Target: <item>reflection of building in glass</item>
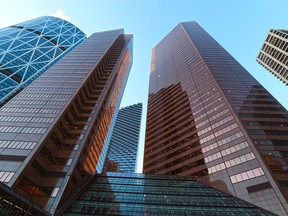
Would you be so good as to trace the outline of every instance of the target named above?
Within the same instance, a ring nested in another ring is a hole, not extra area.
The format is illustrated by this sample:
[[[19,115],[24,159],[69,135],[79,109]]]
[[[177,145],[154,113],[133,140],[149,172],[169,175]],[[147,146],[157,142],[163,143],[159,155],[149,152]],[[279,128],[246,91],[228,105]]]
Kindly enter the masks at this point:
[[[208,172],[204,159],[196,129],[193,115],[190,106],[189,98],[187,92],[182,89],[180,84],[172,85],[167,88],[164,88],[154,94],[153,93],[149,95],[149,103],[147,119],[146,138],[145,148],[144,171],[146,173],[151,173],[177,175],[195,177],[206,176]]]
[[[78,199],[71,203],[64,215],[156,215],[245,215],[275,215],[251,204],[207,186],[197,181],[177,176],[161,175],[155,175],[128,173],[109,173],[95,176],[87,187],[83,187],[82,190],[78,190]]]
[[[27,215],[31,215],[44,216],[49,214],[45,211],[27,200],[16,193],[10,188],[4,184],[0,182],[0,198],[1,196],[0,203],[0,215]]]
[[[222,190],[224,189],[233,195],[280,215],[287,215],[288,211],[287,197],[288,179],[287,164],[288,152],[288,113],[246,70],[203,29],[195,22],[185,22],[176,26],[152,51],[147,121],[144,163],[144,173],[159,174],[175,174],[183,176],[194,176]]]
[[[256,59],[259,64],[260,64],[268,70],[287,85],[288,85],[288,31],[286,30],[279,30],[271,29],[268,33],[268,34],[264,42]]]
[[[61,58],[69,51],[86,38],[85,34],[74,25],[64,20],[54,17],[45,16],[15,25],[0,29],[0,104],[2,104],[30,83],[37,77],[44,72]]]
[[[107,154],[107,163],[105,164],[106,168],[105,171],[116,172],[114,171],[127,172],[136,172],[137,151],[138,153],[139,137],[141,120],[142,108],[142,103],[137,104],[122,108],[119,110],[113,131]]]
[[[70,197],[74,190],[86,182],[86,177],[102,171],[109,139],[107,135],[113,126],[114,111],[118,110],[132,62],[132,36],[124,34],[122,29],[105,32],[95,33],[75,48],[0,109],[0,180],[24,197],[53,214],[63,201]]]
[[[119,172],[119,163],[114,161],[109,161],[111,160],[107,159],[107,155],[106,158],[103,169],[103,172],[108,172],[106,171],[113,172]]]

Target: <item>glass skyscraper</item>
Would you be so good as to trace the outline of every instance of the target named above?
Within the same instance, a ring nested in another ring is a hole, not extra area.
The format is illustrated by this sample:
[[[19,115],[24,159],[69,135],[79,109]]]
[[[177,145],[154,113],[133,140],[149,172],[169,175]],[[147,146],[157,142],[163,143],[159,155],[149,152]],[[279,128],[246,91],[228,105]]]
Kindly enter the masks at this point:
[[[141,121],[142,111],[142,103],[137,104],[122,108],[119,111],[113,131],[107,154],[107,160],[105,164],[105,171],[136,172],[137,156],[139,141],[139,137]]]
[[[151,174],[165,174],[194,177],[212,186],[273,212],[278,215],[287,215],[288,211],[287,201],[288,197],[288,111],[258,82],[218,43],[203,29],[195,22],[184,22],[176,26],[152,51],[146,134],[144,157],[144,173]]]
[[[0,29],[0,107],[6,101],[30,83],[49,68],[69,51],[85,39],[86,37],[82,31],[72,24],[64,20],[55,17],[45,16]]]
[[[256,206],[207,186],[197,181],[177,176],[161,175],[148,175],[132,173],[109,173],[98,175],[91,179],[89,185],[86,185],[76,191],[78,198],[73,201],[68,200],[66,204],[68,207],[63,215],[67,216],[74,215],[206,215],[239,216],[237,215],[262,216],[270,216],[275,215]],[[61,211],[58,215],[62,215]]]
[[[47,211],[53,214],[61,204],[73,194],[74,190],[84,183],[88,177],[102,171],[109,139],[108,132],[113,128],[114,113],[118,110],[132,63],[132,35],[125,35],[123,29],[95,33],[68,53],[21,92],[3,106],[0,110],[0,180],[23,197]]]

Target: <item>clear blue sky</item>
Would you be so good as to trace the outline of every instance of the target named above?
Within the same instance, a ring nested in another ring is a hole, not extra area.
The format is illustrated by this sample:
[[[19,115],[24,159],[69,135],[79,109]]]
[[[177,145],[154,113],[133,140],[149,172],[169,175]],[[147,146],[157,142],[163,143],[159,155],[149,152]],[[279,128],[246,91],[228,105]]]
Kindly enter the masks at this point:
[[[189,0],[80,0],[27,0],[25,1],[13,0],[1,1],[0,27],[3,27],[41,16],[53,14],[56,10],[60,9],[69,17],[71,22],[77,26],[89,36],[94,32],[120,28],[124,28],[126,33],[134,34],[134,61],[121,106],[126,106],[140,102],[144,105],[143,117],[146,117],[146,112],[150,63],[150,56],[152,48],[170,31],[180,22],[195,20],[207,31],[229,52],[281,103],[288,109],[288,88],[281,82],[259,65],[255,60],[260,48],[269,29],[273,28],[284,29],[288,29],[288,0],[282,0]],[[141,147],[144,143],[145,125],[145,118],[143,118],[143,122],[141,130]]]

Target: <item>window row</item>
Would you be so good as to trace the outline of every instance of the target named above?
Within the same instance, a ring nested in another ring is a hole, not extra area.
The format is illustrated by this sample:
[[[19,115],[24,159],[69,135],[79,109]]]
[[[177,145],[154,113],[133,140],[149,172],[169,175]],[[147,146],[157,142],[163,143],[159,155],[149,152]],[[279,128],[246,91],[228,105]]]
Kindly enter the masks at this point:
[[[261,129],[257,130],[256,129],[254,130],[248,130],[248,133],[252,135],[271,135],[286,136],[288,135],[288,130],[259,130]]]
[[[246,148],[249,146],[247,142],[245,141],[243,142],[242,142],[236,145],[223,150],[221,152],[222,155],[225,156],[233,153]]]
[[[2,171],[0,173],[0,182],[8,183],[11,179],[15,173],[16,172],[12,172]]]
[[[0,126],[0,133],[19,133],[36,134],[44,134],[46,132],[47,128],[43,128],[29,127],[20,127],[4,126]]]
[[[218,142],[218,146],[217,143],[214,143],[203,148],[202,147],[202,152],[204,153],[214,149],[227,143],[231,143],[230,142],[239,138],[243,136],[242,132],[237,132],[239,133],[234,134],[219,141]]]
[[[46,117],[48,118],[34,117],[18,117],[4,116],[0,116],[0,121],[5,122],[23,122],[28,123],[26,122],[41,123],[52,123],[54,119],[55,118],[50,118]]]
[[[284,158],[287,158],[288,156],[288,151],[276,151],[262,150],[264,151],[260,151],[261,155],[268,157]]]
[[[216,132],[215,133],[201,139],[200,140],[200,144],[202,144],[214,138],[224,134],[238,127],[239,126],[235,123],[233,124],[232,124]]]
[[[246,142],[247,141],[243,142],[234,146],[228,148],[221,151],[221,155],[220,152],[218,152],[212,155],[208,156],[204,158],[206,163],[209,162],[210,162],[217,159],[222,157],[233,153],[248,147],[248,143]]]
[[[260,167],[247,171],[231,176],[230,177],[231,181],[233,184],[236,183],[240,182],[253,178],[264,175],[264,173],[261,167]]]
[[[49,81],[47,80],[52,81],[81,81],[84,79],[81,77],[59,77],[45,76],[45,77],[43,76],[39,78],[38,81]]]
[[[243,124],[249,126],[278,126],[282,127],[284,126],[288,126],[288,122],[283,122],[279,121],[273,122],[275,121],[242,121]]]
[[[7,141],[3,140],[1,141],[0,142],[0,148],[18,149],[32,149],[36,146],[37,142],[20,141]]]
[[[68,98],[72,95],[68,94],[40,94],[34,93],[36,94],[25,93],[21,93],[20,92],[19,97],[36,98]]]
[[[207,115],[207,113],[203,113],[202,115],[195,117],[195,120],[196,122],[204,117],[208,116]]]
[[[216,123],[202,130],[198,132],[198,136],[199,136],[209,131],[211,131],[211,130],[216,128],[232,120],[233,118],[231,115],[225,118],[220,121],[219,121]]]
[[[46,104],[44,105],[59,106],[63,105],[67,102],[63,101],[54,101],[48,100],[50,101],[44,100],[20,100],[14,99],[16,100],[12,100],[8,103],[12,104],[16,104],[19,105],[17,104],[26,105],[42,105]]]
[[[225,114],[229,112],[229,111],[230,110],[226,109],[224,110],[220,112],[219,112],[208,119],[211,121],[212,121]]]
[[[212,121],[225,114],[229,112],[228,109],[226,109],[224,110],[220,112],[219,112],[211,117],[210,117],[208,121],[208,119],[198,124],[197,123],[197,128],[199,128],[208,123],[210,119],[210,121]]]
[[[230,160],[216,165],[208,168],[209,175],[210,174],[229,168],[254,159],[255,157],[253,153],[248,153],[248,154],[240,156],[241,157],[234,158]],[[221,154],[218,155],[220,155],[219,158],[221,157]]]
[[[220,121],[219,121],[211,126],[212,128],[213,129],[214,129],[232,120],[233,120],[233,118],[231,114],[230,116],[229,116],[225,118]]]
[[[58,82],[33,82],[33,86],[78,86],[79,84],[79,82],[64,82],[66,83]]]
[[[238,127],[237,123],[233,123],[235,124],[232,124],[227,127],[220,130],[216,132],[215,133],[215,137],[217,137],[234,129]]]
[[[218,140],[218,145],[221,146],[232,141],[237,139],[241,137],[243,137],[243,136],[242,132],[238,132],[234,134],[219,141]]]
[[[288,139],[284,140],[280,140],[264,139],[262,140],[260,139],[256,140],[254,140],[254,143],[257,145],[271,146],[275,145],[278,146],[276,145],[282,146],[286,146],[288,142]]]
[[[39,113],[56,114],[58,113],[62,110],[58,109],[53,109],[41,108],[43,109],[39,108],[13,108],[5,107],[0,110],[3,112],[7,112],[28,113]]]
[[[243,110],[248,111],[284,111],[285,113],[285,109],[280,107],[276,107],[262,106],[258,107],[254,106],[242,106],[241,109],[241,111],[245,111]]]
[[[31,87],[25,90],[28,90],[26,91],[33,92],[31,91],[40,92],[56,92],[54,91],[63,92],[71,92],[75,90],[75,88],[54,88],[50,87],[52,88],[36,87]]]
[[[210,114],[214,112],[224,106],[225,106],[225,103],[222,103],[220,104],[215,107],[212,107],[214,108],[209,110],[208,109],[207,114]]]
[[[11,100],[10,103],[10,104],[14,104],[29,105],[43,105],[48,101],[44,100],[21,100],[13,99],[15,100]]]

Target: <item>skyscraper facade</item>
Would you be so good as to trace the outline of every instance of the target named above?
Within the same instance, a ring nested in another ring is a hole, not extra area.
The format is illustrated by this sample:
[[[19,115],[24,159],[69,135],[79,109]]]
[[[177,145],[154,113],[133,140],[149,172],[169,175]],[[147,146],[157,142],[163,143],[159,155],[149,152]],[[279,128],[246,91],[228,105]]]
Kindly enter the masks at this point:
[[[6,101],[30,83],[37,77],[44,72],[68,52],[86,38],[85,34],[82,31],[72,24],[64,20],[55,17],[45,16],[15,25],[0,29],[0,107]]]
[[[268,33],[268,34],[264,42],[256,59],[258,63],[264,67],[287,85],[288,85],[288,53],[287,55],[288,49],[288,31],[286,30],[279,30],[271,29]]]
[[[75,189],[86,181],[86,177],[102,171],[107,147],[109,140],[108,132],[113,128],[114,112],[118,110],[132,62],[132,35],[125,35],[121,29],[105,32],[95,33],[75,48],[0,109],[0,181],[6,184],[22,196],[53,214],[61,203],[71,195]]]
[[[144,173],[187,176],[198,179],[247,201],[280,215],[287,215],[288,181],[287,163],[288,141],[288,114],[286,109],[260,84],[222,47],[204,30],[195,22],[185,22],[178,25],[152,50],[151,66],[144,160]]]
[[[142,111],[142,103],[137,104],[122,108],[119,111],[113,131],[107,154],[106,171],[134,172],[136,171],[137,157],[138,148],[139,142],[139,137],[141,121]]]

